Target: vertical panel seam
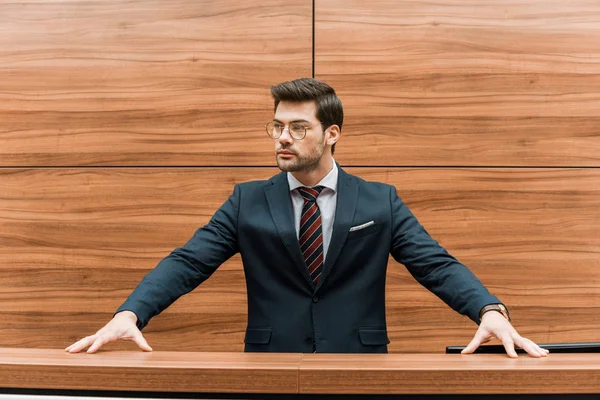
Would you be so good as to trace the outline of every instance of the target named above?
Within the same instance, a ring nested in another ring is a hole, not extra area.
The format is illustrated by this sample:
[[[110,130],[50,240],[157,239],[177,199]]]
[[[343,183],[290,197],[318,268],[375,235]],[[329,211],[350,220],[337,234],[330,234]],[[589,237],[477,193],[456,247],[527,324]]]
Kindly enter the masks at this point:
[[[317,0],[312,0],[312,77],[314,80],[315,76],[315,1]]]

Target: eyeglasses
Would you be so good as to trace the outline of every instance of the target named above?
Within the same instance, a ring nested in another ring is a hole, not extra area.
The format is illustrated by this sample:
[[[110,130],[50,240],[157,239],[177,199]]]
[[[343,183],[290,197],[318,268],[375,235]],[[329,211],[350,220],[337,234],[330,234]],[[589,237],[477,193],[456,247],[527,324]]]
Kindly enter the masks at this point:
[[[312,128],[310,127],[298,122],[293,122],[288,126],[288,130],[291,137],[297,140],[301,140],[305,138],[307,130]],[[271,121],[266,124],[266,130],[269,136],[273,139],[278,139],[282,134],[284,130],[286,125],[282,123]]]

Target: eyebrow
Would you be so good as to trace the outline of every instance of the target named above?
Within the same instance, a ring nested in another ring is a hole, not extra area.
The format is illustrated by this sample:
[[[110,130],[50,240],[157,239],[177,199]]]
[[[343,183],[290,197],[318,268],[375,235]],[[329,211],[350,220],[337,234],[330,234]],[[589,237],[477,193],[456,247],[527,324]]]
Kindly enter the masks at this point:
[[[310,123],[310,121],[302,119],[297,119],[299,120],[294,120],[289,122],[292,123],[303,122]],[[274,118],[273,121],[276,122],[282,123],[284,122]]]

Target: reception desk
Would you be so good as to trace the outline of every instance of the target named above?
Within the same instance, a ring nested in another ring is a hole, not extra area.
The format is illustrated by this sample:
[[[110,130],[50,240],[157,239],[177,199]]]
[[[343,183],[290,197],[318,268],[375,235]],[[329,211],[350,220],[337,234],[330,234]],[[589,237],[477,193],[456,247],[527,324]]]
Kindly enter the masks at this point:
[[[235,398],[327,398],[333,395],[383,395],[387,398],[400,395],[408,399],[430,394],[441,395],[472,394],[471,398],[483,398],[490,394],[521,395],[544,394],[562,398],[574,398],[566,394],[588,394],[579,398],[600,398],[600,354],[552,354],[546,358],[536,359],[523,354],[516,360],[503,355],[396,354],[291,354],[269,353],[214,353],[118,351],[105,350],[94,354],[69,354],[62,350],[44,349],[2,348],[0,353],[0,393],[6,394],[104,396],[158,397]]]

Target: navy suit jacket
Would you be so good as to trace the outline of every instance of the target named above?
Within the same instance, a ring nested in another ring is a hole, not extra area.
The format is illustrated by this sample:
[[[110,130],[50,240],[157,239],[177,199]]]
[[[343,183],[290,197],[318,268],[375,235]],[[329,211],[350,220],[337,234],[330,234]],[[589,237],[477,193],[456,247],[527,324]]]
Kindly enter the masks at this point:
[[[245,351],[356,353],[385,353],[389,342],[386,326],[385,297],[385,283],[389,254],[405,266],[418,282],[437,295],[453,309],[479,323],[479,311],[487,304],[500,303],[467,268],[453,257],[429,235],[398,196],[393,186],[364,180],[346,173],[339,167],[337,203],[332,236],[322,274],[316,287],[312,284],[305,266],[294,225],[292,205],[286,173],[281,173],[265,181],[254,181],[236,185],[233,193],[214,215],[207,225],[200,228],[184,246],[176,249],[149,272],[117,312],[131,309],[137,316],[140,329],[182,295],[191,291],[208,278],[224,262],[237,252],[241,253],[247,286],[248,308],[248,324],[245,337]],[[365,228],[350,232],[351,227],[359,226],[371,221],[375,222]]]

